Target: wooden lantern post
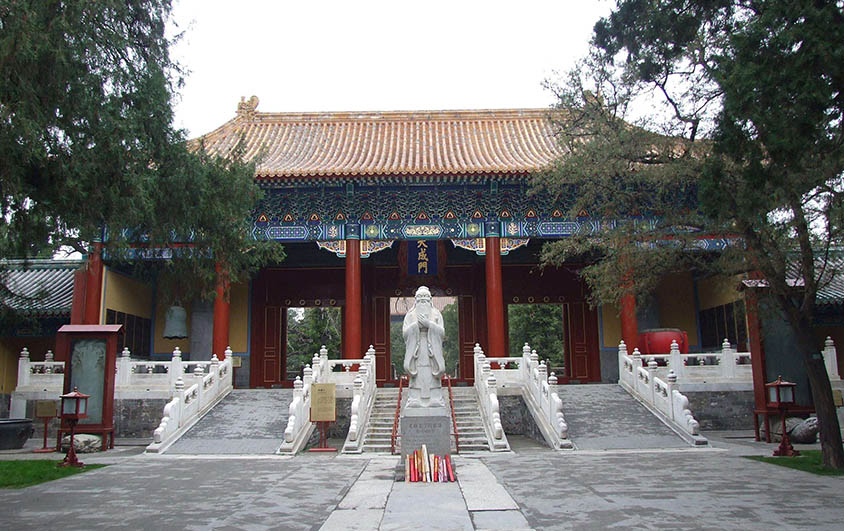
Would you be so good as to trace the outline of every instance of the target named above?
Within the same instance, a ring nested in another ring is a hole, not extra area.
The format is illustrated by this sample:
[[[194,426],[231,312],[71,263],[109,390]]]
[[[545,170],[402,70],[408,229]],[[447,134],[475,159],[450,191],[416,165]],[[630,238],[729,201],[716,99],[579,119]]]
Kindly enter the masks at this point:
[[[75,427],[79,420],[87,418],[88,400],[91,396],[79,392],[75,386],[73,391],[60,396],[61,400],[61,416],[63,423],[67,423],[70,428],[70,435],[69,448],[64,460],[57,465],[63,467],[68,466],[81,467],[85,465],[77,459],[74,445]]]
[[[779,410],[781,414],[782,424],[782,433],[781,442],[778,448],[773,452],[773,456],[789,456],[787,457],[799,456],[799,452],[794,449],[790,442],[790,439],[786,430],[786,424],[785,420],[787,409],[794,404],[794,389],[797,385],[791,382],[783,381],[781,375],[774,381],[765,385],[768,391],[768,406]]]

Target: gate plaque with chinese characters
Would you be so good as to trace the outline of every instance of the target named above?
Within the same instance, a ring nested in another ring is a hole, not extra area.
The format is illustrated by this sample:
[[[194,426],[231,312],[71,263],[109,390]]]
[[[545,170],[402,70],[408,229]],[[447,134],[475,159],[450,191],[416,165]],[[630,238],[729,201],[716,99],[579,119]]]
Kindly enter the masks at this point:
[[[310,422],[334,422],[336,418],[335,398],[336,394],[336,384],[332,383],[320,383],[311,385],[311,399]]]

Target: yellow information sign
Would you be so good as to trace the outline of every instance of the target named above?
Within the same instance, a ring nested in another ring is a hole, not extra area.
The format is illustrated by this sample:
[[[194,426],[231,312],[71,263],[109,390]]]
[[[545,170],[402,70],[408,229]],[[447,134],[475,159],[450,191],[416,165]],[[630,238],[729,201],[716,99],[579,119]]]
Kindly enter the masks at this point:
[[[38,418],[50,418],[57,417],[57,401],[53,400],[37,400],[35,407],[35,416]]]
[[[332,383],[320,383],[311,385],[311,398],[310,421],[315,422],[334,422],[336,418],[335,397],[336,399],[336,384]]]
[[[834,388],[833,392],[833,396],[834,404],[836,407],[840,407],[844,406],[844,397],[842,397],[842,391]]]

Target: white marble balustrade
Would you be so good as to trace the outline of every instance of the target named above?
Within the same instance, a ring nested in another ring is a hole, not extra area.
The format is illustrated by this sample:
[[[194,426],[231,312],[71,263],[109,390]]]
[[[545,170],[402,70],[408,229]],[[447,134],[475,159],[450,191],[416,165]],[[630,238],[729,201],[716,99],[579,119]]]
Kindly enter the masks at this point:
[[[153,443],[146,448],[146,452],[159,453],[165,450],[193,425],[210,409],[231,392],[233,372],[232,367],[232,352],[229,346],[225,352],[226,356],[224,361],[220,362],[215,354],[207,364],[196,364],[193,371],[179,375],[175,380],[172,399],[164,406],[162,419],[153,434]],[[174,351],[174,358],[178,357]],[[175,372],[171,366],[171,372]]]
[[[329,359],[327,347],[323,345],[318,354],[315,354],[310,365],[305,366],[302,378],[297,377],[294,382],[293,399],[288,408],[288,421],[279,453],[286,454],[294,454],[304,448],[314,429],[314,423],[310,422],[311,392],[312,385],[318,383],[335,383],[337,398],[352,398],[350,417],[350,426],[343,452],[360,452],[363,442],[362,434],[368,420],[374,399],[376,385],[375,374],[375,351],[372,345],[362,359],[336,360]]]
[[[568,439],[568,427],[563,412],[563,405],[557,391],[557,377],[553,372],[549,375],[545,361],[541,361],[536,351],[531,349],[529,344],[525,343],[523,347],[521,368],[524,385],[523,396],[531,409],[535,417],[541,419],[537,424],[550,445],[555,448],[571,448],[571,443]]]
[[[653,359],[658,362],[657,373],[660,377],[666,377],[669,370],[673,370],[679,382],[712,383],[732,383],[741,381],[750,382],[752,379],[751,352],[738,352],[725,338],[719,351],[691,353],[684,354],[679,352],[679,346],[676,341],[672,341],[670,352],[665,354],[642,354],[644,364]]]
[[[557,377],[552,373],[548,374],[546,362],[539,360],[538,354],[525,343],[521,357],[503,357],[487,358],[478,344],[475,345],[475,384],[490,433],[494,435],[500,424],[500,409],[498,399],[498,394],[521,395],[549,446],[556,448],[572,448],[571,443],[568,439],[568,427],[564,417],[562,402],[557,392]],[[506,435],[502,431],[502,439],[506,439]]]
[[[656,373],[660,378],[666,378],[669,372],[673,370],[679,384],[728,384],[740,382],[752,383],[751,352],[738,352],[725,337],[719,351],[681,354],[676,341],[672,341],[670,352],[666,354],[642,354],[643,366],[653,359],[658,362]],[[831,338],[827,336],[822,353],[830,380],[834,382],[841,379],[838,369],[836,348]],[[621,348],[618,355],[621,356]]]
[[[658,374],[659,368],[656,360],[651,358],[645,366],[643,357],[636,348],[632,354],[628,354],[626,345],[622,340],[619,345],[619,384],[658,414],[678,431],[696,445],[704,445],[709,442],[700,435],[700,428],[690,409],[688,398],[675,388],[678,380],[675,372],[671,368],[663,380]]]
[[[376,391],[376,369],[375,365],[376,355],[374,347],[371,344],[360,364],[357,376],[354,381],[354,388],[350,414],[350,426],[343,449],[343,453],[361,453],[364,441],[364,430],[368,423],[374,402]],[[332,376],[339,373],[331,372]]]
[[[509,450],[509,444],[504,433],[500,415],[500,406],[497,391],[498,382],[496,376],[492,374],[491,363],[486,358],[479,344],[474,346],[474,370],[475,377],[474,384],[477,394],[486,432],[489,440],[492,444],[491,450]]]

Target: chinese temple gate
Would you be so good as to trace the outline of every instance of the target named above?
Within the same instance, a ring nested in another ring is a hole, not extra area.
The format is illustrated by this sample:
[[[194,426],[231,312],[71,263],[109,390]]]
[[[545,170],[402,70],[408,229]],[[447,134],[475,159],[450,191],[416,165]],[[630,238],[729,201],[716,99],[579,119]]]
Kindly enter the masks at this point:
[[[257,113],[257,97],[240,103],[236,117],[201,139],[206,150],[223,157],[242,141],[246,158],[256,163],[256,180],[267,194],[255,212],[252,236],[285,243],[288,257],[283,264],[263,270],[252,283],[250,295],[250,386],[259,387],[284,384],[286,307],[323,306],[343,307],[342,355],[346,358],[361,358],[370,343],[376,348],[378,381],[390,380],[390,297],[410,296],[418,285],[428,285],[436,295],[455,296],[459,301],[460,379],[472,380],[472,347],[479,342],[491,357],[508,356],[507,304],[548,303],[562,304],[565,323],[566,374],[560,380],[601,381],[597,313],[587,305],[588,291],[577,275],[578,263],[559,269],[538,269],[538,252],[543,241],[599,230],[602,222],[585,212],[572,220],[566,196],[553,198],[529,193],[531,175],[545,169],[560,155],[547,110],[502,110],[334,113]],[[635,306],[630,300],[622,314],[622,330],[629,344],[636,344]],[[225,344],[228,331],[216,326],[214,344]],[[229,310],[215,306],[215,315]]]

